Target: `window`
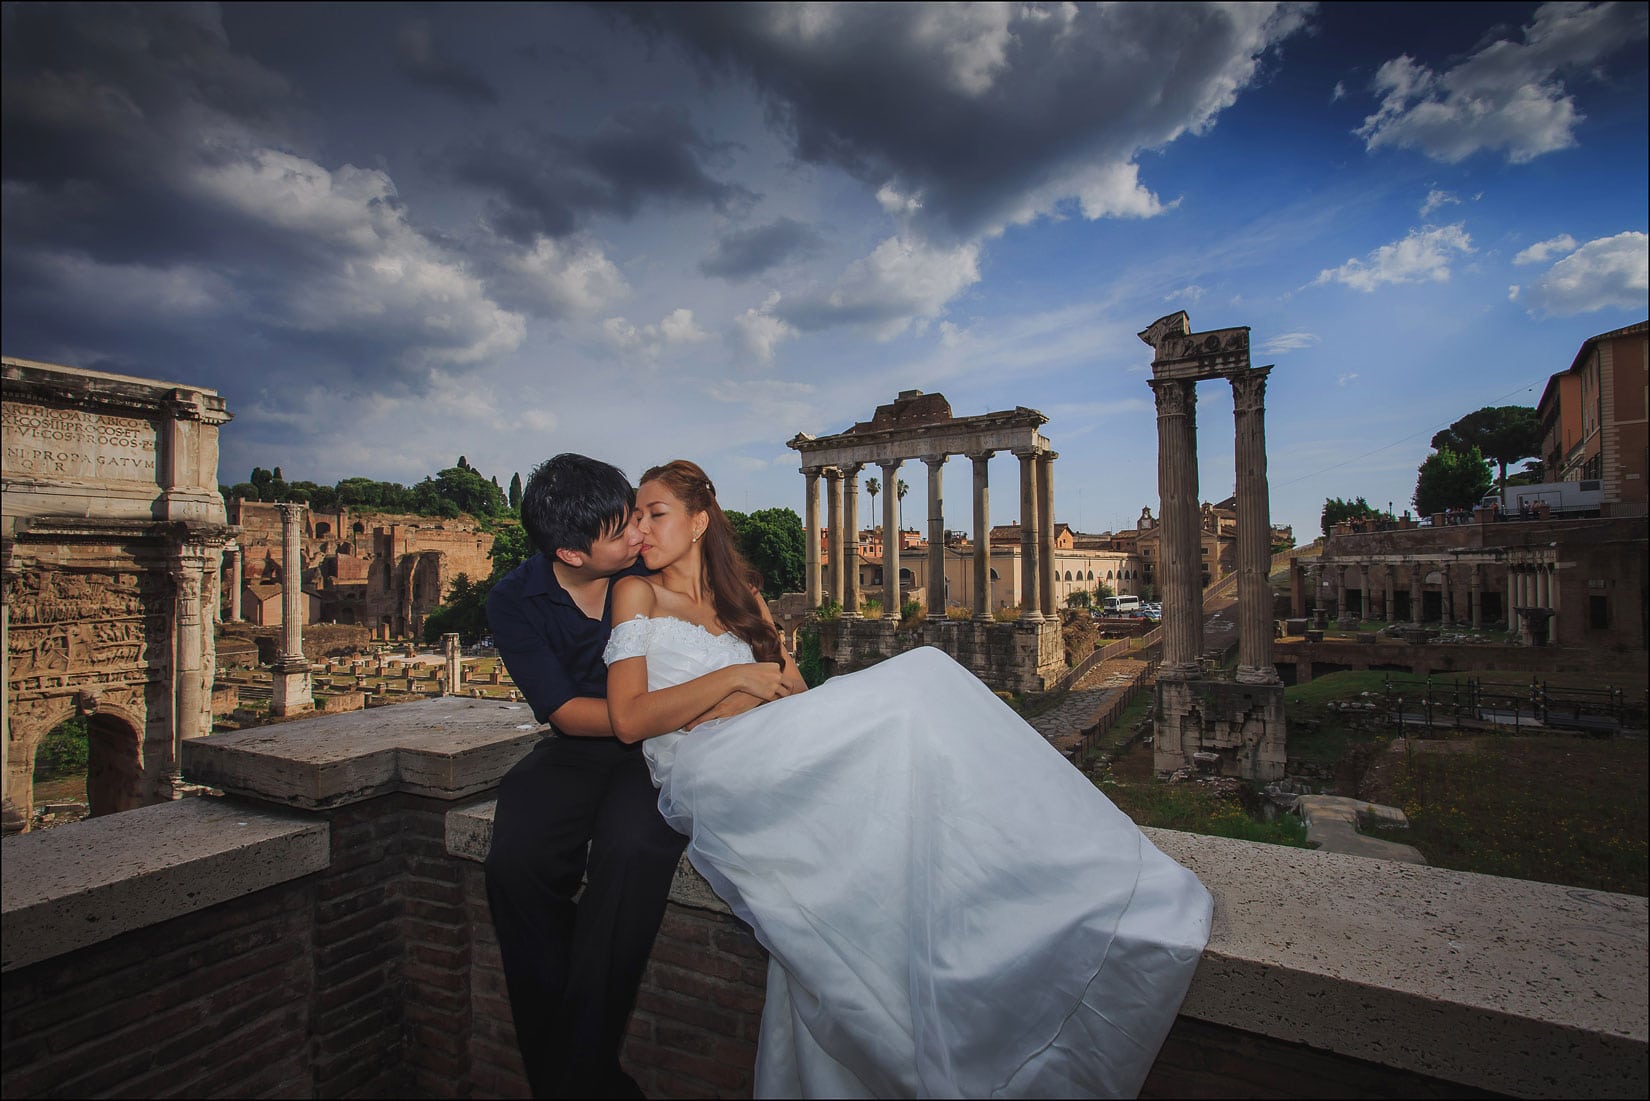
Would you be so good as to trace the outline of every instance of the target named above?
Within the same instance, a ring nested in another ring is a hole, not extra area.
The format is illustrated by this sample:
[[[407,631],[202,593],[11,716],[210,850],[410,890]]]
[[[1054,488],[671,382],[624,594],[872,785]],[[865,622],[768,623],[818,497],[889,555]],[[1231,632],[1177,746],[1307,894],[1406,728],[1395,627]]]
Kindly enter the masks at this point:
[[[1593,629],[1607,629],[1609,625],[1609,608],[1607,596],[1594,594],[1589,596],[1589,627]]]

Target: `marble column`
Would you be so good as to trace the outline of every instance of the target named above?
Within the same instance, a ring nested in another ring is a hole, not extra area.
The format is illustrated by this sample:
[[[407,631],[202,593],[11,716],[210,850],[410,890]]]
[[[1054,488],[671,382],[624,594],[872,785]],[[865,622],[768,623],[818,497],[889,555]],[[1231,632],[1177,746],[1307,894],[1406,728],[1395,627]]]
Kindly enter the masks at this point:
[[[1346,615],[1345,596],[1345,579],[1348,565],[1344,563],[1337,563],[1335,567],[1333,601],[1334,617],[1338,620]]]
[[[1158,457],[1161,529],[1159,571],[1164,609],[1163,629],[1164,647],[1159,679],[1185,680],[1197,677],[1202,636],[1201,563],[1201,530],[1198,490],[1195,383],[1187,380],[1155,379],[1151,383],[1156,399],[1159,444]]]
[[[209,629],[209,618],[205,613],[206,548],[200,543],[190,542],[182,545],[170,570],[175,587],[173,736],[172,757],[168,770],[175,794],[182,782],[181,767],[182,745],[185,740],[201,737],[211,733],[210,699],[204,684],[204,633]]]
[[[822,602],[821,583],[821,542],[819,516],[818,484],[822,468],[814,466],[800,468],[805,480],[804,522],[805,526],[805,567],[806,573],[805,590],[808,607],[810,611],[818,608]]]
[[[943,474],[946,455],[923,455],[922,460],[927,467],[928,483],[928,527],[927,606],[928,614],[937,620],[944,620],[947,601],[945,563],[945,527],[943,497]]]
[[[229,548],[231,568],[229,604],[229,618],[236,623],[242,619],[242,590],[244,582],[243,571],[243,550],[241,546],[235,545]]]
[[[273,677],[272,713],[279,716],[301,712],[313,708],[313,695],[309,664],[302,652],[302,627],[305,619],[302,586],[302,555],[301,544],[302,524],[307,506],[301,503],[281,502],[276,505],[282,516],[283,551],[282,568],[282,639]]]
[[[1037,461],[1039,576],[1039,589],[1041,610],[1045,619],[1054,620],[1057,616],[1055,574],[1055,519],[1052,468],[1058,453],[1046,451],[1039,455]]]
[[[1548,621],[1548,645],[1557,645],[1559,641],[1560,578],[1557,572],[1558,565],[1555,561],[1548,564],[1547,568],[1550,572],[1549,587],[1549,601],[1547,605],[1553,612]]]
[[[859,521],[857,509],[861,463],[843,465],[843,539],[841,544],[843,552],[843,616],[858,619],[861,600],[859,572],[859,547],[858,543]]]
[[[1470,567],[1469,594],[1469,611],[1471,627],[1476,630],[1482,628],[1483,570],[1482,565],[1475,563]]]
[[[1411,565],[1410,578],[1410,593],[1411,609],[1410,622],[1418,626],[1423,622],[1425,565],[1421,563],[1415,563]]]
[[[883,534],[884,614],[897,621],[900,615],[900,533],[899,528],[898,473],[903,459],[880,462],[883,488]]]
[[[990,534],[988,465],[991,451],[967,455],[972,464],[973,482],[973,543],[974,619],[982,621],[993,621],[990,574]]]
[[[1396,622],[1395,615],[1395,597],[1396,587],[1394,566],[1388,562],[1383,568],[1384,587],[1383,594],[1383,619],[1389,623]]]
[[[443,642],[446,676],[445,695],[460,695],[462,675],[462,664],[460,634],[453,632],[443,634]]]
[[[1280,683],[1272,658],[1273,604],[1269,575],[1271,559],[1271,533],[1264,421],[1265,384],[1270,368],[1262,367],[1234,374],[1230,379],[1233,391],[1235,442],[1235,481],[1237,513],[1239,664],[1237,679],[1244,683]],[[1365,594],[1369,587],[1365,570]]]
[[[1507,588],[1506,615],[1509,632],[1516,633],[1521,629],[1521,619],[1516,610],[1519,605],[1518,574],[1518,567],[1516,562],[1510,558],[1507,563]]]
[[[1039,537],[1037,479],[1036,473],[1037,457],[1034,451],[1015,451],[1020,460],[1021,504],[1021,621],[1039,622],[1043,619],[1039,589],[1041,574],[1038,564]]]
[[[827,526],[829,534],[827,574],[826,580],[830,599],[840,605],[844,604],[844,587],[842,522],[842,474],[839,468],[831,467],[826,469]]]
[[[1442,578],[1440,608],[1440,626],[1447,628],[1453,625],[1455,621],[1455,610],[1454,587],[1455,576],[1450,564],[1446,563],[1439,568]]]

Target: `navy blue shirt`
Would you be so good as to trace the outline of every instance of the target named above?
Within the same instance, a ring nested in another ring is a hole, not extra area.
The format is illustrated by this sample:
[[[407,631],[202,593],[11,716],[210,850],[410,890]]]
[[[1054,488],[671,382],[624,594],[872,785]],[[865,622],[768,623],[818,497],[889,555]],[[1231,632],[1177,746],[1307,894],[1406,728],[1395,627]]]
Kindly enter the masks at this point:
[[[541,723],[571,699],[582,697],[606,698],[607,668],[602,656],[611,632],[611,581],[603,605],[601,619],[591,619],[582,611],[556,577],[550,561],[542,554],[535,554],[494,585],[487,598],[486,614],[499,654],[516,685]],[[640,562],[612,578],[649,573]]]

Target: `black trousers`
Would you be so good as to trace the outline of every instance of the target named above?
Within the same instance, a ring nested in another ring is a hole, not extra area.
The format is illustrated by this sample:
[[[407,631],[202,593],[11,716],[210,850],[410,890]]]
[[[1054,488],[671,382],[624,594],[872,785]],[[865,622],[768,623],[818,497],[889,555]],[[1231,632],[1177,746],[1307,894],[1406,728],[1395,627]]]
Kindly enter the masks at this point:
[[[640,747],[608,738],[546,738],[506,775],[499,786],[492,842],[485,866],[489,903],[499,941],[517,1037],[534,1097],[642,1096],[619,1067],[618,1056],[641,977],[664,913],[671,881],[687,839],[663,821]]]

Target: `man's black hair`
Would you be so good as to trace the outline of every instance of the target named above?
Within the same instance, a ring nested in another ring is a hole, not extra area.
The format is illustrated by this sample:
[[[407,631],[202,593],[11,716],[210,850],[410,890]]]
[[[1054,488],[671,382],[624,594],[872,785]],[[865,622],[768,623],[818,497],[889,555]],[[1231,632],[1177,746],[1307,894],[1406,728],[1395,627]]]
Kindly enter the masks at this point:
[[[581,455],[564,452],[547,460],[534,469],[521,495],[520,518],[530,540],[540,552],[551,558],[559,548],[586,554],[597,539],[611,536],[626,524],[634,504],[634,490],[626,476],[615,466]]]

